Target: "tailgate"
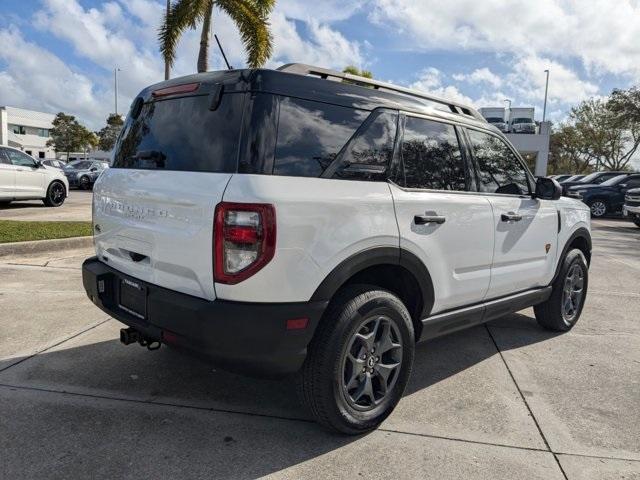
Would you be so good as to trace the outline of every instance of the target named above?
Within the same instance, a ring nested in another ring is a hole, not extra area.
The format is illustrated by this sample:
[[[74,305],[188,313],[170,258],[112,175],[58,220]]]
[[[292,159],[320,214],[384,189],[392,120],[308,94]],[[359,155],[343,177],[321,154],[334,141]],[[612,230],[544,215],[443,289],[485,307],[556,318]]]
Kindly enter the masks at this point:
[[[169,289],[211,300],[215,299],[213,275],[213,255],[212,248],[214,208],[220,201],[231,174],[223,173],[125,169],[111,168],[103,173],[94,187],[93,214],[96,254],[102,260],[115,269],[138,279]]]

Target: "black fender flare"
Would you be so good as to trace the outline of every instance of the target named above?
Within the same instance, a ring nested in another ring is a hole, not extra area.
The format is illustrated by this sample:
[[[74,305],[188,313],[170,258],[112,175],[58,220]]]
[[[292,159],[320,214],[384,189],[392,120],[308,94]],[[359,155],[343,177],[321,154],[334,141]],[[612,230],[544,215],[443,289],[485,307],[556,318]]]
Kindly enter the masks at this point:
[[[579,238],[583,238],[586,242],[588,247],[589,254],[587,257],[587,262],[590,263],[590,253],[592,249],[592,242],[591,235],[588,229],[584,227],[578,227],[569,237],[566,241],[560,256],[558,258],[555,272],[552,280],[549,285],[552,285],[556,280],[559,274],[562,267],[563,260],[567,254],[571,245],[575,239]]]
[[[422,318],[428,316],[431,311],[434,301],[434,290],[431,275],[422,261],[415,255],[407,250],[397,247],[374,247],[357,253],[344,260],[331,271],[320,284],[312,295],[310,301],[327,301],[354,275],[368,268],[379,265],[394,265],[404,267],[416,280],[422,293],[423,305]]]

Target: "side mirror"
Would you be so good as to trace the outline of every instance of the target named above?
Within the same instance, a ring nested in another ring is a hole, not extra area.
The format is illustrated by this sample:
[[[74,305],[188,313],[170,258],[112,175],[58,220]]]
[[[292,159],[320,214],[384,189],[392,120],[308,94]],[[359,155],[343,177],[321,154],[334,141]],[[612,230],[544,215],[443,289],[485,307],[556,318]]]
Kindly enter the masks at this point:
[[[95,167],[93,167],[89,170],[92,172],[98,171],[97,170],[97,168]]]
[[[629,186],[625,183],[622,184],[619,184],[618,187],[620,190],[626,189]]]
[[[550,178],[544,177],[540,177],[536,179],[535,197],[538,198],[548,200],[556,200],[560,199],[562,192],[562,188],[559,183],[555,180]]]
[[[34,160],[36,169],[37,168],[43,168],[44,166],[44,165],[41,160],[37,159],[35,160]]]

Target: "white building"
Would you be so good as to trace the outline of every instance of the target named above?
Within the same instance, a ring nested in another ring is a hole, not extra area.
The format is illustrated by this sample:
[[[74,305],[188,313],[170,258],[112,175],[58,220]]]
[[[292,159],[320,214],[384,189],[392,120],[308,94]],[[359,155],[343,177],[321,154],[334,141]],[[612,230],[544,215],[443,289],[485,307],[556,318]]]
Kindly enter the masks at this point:
[[[55,158],[55,150],[51,147],[47,147],[46,144],[49,139],[49,134],[55,115],[47,113],[6,106],[0,106],[0,145],[8,146],[17,148],[36,158]]]

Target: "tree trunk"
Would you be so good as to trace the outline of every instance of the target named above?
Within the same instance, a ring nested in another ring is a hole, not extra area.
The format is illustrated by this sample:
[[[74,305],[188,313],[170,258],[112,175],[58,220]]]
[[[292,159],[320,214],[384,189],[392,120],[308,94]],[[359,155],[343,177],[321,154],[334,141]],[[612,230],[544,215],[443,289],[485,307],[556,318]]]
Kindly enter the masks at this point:
[[[164,77],[167,81],[170,77],[170,66],[168,61],[165,57],[165,61],[164,68],[165,66]],[[172,0],[167,0],[166,3],[166,11],[167,19],[170,13],[171,1]]]
[[[213,2],[210,0],[203,21],[197,67],[198,73],[206,72],[208,69],[208,63],[209,45]]]

